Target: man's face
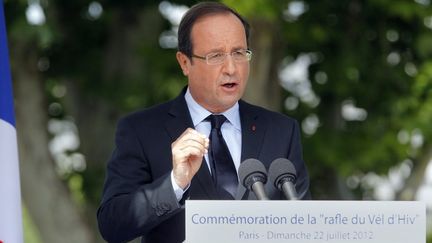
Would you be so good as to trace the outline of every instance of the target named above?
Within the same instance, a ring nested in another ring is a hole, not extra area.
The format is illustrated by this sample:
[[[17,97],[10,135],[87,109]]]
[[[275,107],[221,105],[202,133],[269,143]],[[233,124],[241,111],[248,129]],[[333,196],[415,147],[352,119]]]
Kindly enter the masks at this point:
[[[216,65],[208,65],[205,60],[194,58],[192,61],[182,53],[178,52],[177,58],[182,68],[183,72],[188,78],[188,83],[190,91],[193,97],[201,106],[214,113],[220,113],[232,107],[242,96],[244,92],[249,74],[249,62],[235,62],[229,54],[224,63]],[[237,50],[247,50],[247,44],[245,31],[242,23],[234,14],[218,14],[204,17],[198,20],[194,25],[191,32],[191,37],[194,55],[203,56],[213,52],[231,53]]]

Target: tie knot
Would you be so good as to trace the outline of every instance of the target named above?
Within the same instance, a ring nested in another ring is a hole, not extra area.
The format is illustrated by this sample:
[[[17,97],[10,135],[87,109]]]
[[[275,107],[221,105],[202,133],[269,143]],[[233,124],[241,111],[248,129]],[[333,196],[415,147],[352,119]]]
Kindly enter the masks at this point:
[[[220,129],[222,125],[227,119],[224,115],[215,115],[211,114],[213,115],[209,115],[207,119],[210,120],[212,128]]]

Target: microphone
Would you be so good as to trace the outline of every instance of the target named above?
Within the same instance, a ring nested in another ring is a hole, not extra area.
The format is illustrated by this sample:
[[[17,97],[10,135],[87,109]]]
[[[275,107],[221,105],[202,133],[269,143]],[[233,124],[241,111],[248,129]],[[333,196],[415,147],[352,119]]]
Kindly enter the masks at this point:
[[[274,160],[271,164],[269,168],[269,179],[273,182],[275,187],[279,190],[283,192],[287,200],[298,200],[298,196],[296,190],[295,185],[297,177],[296,174],[296,170],[292,162],[285,158],[279,158]]]
[[[267,181],[267,173],[265,168],[263,164],[259,160],[250,158],[251,159],[247,159],[241,163],[238,172],[240,182],[245,188],[254,192],[256,196],[259,200],[270,200],[266,194],[264,189],[264,185]]]

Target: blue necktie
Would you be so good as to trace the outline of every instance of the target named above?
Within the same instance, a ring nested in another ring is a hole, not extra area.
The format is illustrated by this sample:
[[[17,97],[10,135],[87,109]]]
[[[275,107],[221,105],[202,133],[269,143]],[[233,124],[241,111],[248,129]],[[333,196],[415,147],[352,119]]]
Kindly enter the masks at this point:
[[[221,129],[222,124],[227,120],[225,116],[221,115],[211,115],[206,119],[211,121],[210,143],[209,150],[209,157],[212,173],[212,177],[218,190],[220,194],[223,199],[231,199],[235,196],[237,189],[238,183],[238,179],[236,169],[232,158],[229,151],[226,143],[222,136]],[[230,195],[226,194],[227,191]]]

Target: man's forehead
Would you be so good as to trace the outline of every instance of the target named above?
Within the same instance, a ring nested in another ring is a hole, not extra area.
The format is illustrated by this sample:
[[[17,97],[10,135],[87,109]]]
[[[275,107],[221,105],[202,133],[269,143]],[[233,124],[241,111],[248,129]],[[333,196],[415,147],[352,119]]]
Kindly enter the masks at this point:
[[[209,15],[199,19],[193,26],[191,32],[191,40],[194,45],[198,44],[195,40],[199,38],[199,41],[212,42],[213,45],[216,42],[222,42],[223,45],[224,39],[229,39],[230,42],[237,40],[239,43],[236,44],[238,48],[243,48],[244,43],[246,40],[246,35],[244,27],[241,21],[238,17],[231,13],[225,13],[221,14],[217,14]]]

